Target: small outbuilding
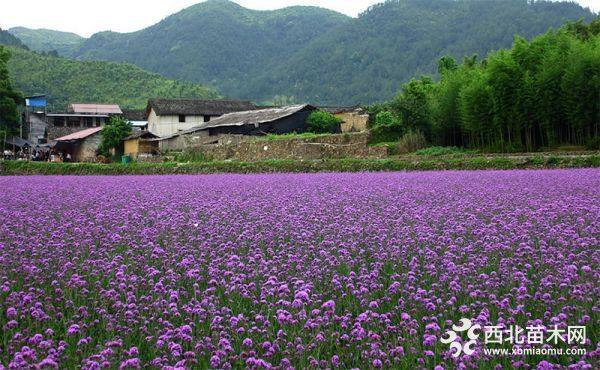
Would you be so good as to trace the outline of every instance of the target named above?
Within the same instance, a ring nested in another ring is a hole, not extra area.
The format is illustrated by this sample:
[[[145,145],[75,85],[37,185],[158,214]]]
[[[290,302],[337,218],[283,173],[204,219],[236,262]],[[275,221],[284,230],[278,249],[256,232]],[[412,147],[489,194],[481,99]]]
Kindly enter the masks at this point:
[[[134,160],[140,156],[152,156],[158,154],[159,150],[159,142],[155,140],[151,140],[157,138],[157,136],[147,131],[139,131],[132,134],[124,139],[124,155],[131,156]]]
[[[368,130],[369,114],[364,109],[359,106],[348,106],[350,107],[340,106],[335,107],[331,106],[326,107],[320,107],[319,109],[327,112],[343,120],[340,126],[342,133],[357,132],[363,132]]]
[[[97,152],[101,143],[102,138],[100,132],[102,131],[102,127],[93,127],[58,138],[54,140],[54,150],[66,154],[70,154],[73,162],[94,162],[97,157]]]
[[[192,130],[197,131],[208,131],[209,136],[222,135],[241,135],[260,136],[270,134],[304,133],[307,129],[307,117],[316,109],[312,106],[307,104],[261,109],[241,112],[229,113],[197,127]]]

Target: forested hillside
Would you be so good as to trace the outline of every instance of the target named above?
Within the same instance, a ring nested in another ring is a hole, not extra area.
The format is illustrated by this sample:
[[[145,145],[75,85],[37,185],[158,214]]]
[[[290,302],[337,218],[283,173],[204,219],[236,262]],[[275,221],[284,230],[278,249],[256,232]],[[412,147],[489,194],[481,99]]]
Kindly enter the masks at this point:
[[[516,33],[528,39],[546,31],[551,27],[557,28],[569,20],[577,20],[584,17],[590,20],[590,13],[574,3],[529,2],[524,0],[483,1],[475,0],[438,0],[432,1],[398,0],[372,7],[357,19],[316,40],[274,71],[252,80],[243,94],[257,93],[268,96],[284,91],[303,100],[332,104],[339,102],[350,103],[372,102],[392,97],[401,84],[415,75],[435,73],[437,60],[445,54],[458,58],[476,53],[484,58],[490,51],[510,47]]]
[[[436,61],[443,55],[448,54],[458,58],[475,53],[485,57],[489,51],[510,47],[516,33],[528,39],[570,20],[591,19],[592,13],[574,3],[516,0],[396,0],[372,7],[356,19],[323,9],[310,7],[296,7],[273,11],[254,11],[225,0],[210,0],[184,10],[149,28],[128,34],[106,32],[97,34],[84,42],[72,56],[83,59],[106,59],[130,62],[168,77],[214,85],[227,96],[271,101],[274,96],[295,96],[292,100],[334,104],[368,103],[391,98],[400,85],[416,74],[435,73]]]
[[[329,10],[312,7],[293,7],[275,11],[259,11],[246,9],[228,0],[209,0],[186,9],[165,19],[159,23],[142,31],[126,34],[104,32],[94,35],[83,43],[73,56],[81,59],[127,61],[169,77],[213,85],[233,96],[239,96],[240,90],[249,78],[267,73],[277,67],[291,55],[304,47],[314,39],[347,22],[350,18]],[[250,92],[245,96],[255,95],[259,97],[263,95]]]
[[[21,40],[13,35],[7,31],[3,30],[0,27],[0,45],[11,46],[19,47],[20,48],[27,49],[27,47],[23,44]]]
[[[76,34],[68,32],[63,32],[45,29],[31,29],[23,27],[16,27],[8,30],[8,32],[20,39],[29,49],[42,52],[51,52],[56,51],[60,56],[70,55],[73,51],[84,39],[84,38]]]
[[[14,89],[10,80],[7,64],[10,57],[10,54],[6,46],[0,45],[0,136],[5,137],[16,134],[19,121],[19,114],[17,106],[21,103],[22,97],[20,93]],[[3,40],[4,35],[3,34],[4,31],[0,30],[0,41]]]
[[[438,66],[442,79],[437,84],[427,77],[415,79],[404,85],[401,92],[389,103],[371,107],[372,113],[376,114],[374,129],[382,137],[396,137],[422,132],[430,143],[447,146],[461,146],[496,151],[529,151],[566,144],[573,145],[585,145],[590,149],[600,149],[600,18],[588,25],[581,22],[569,24],[557,31],[550,31],[530,41],[517,37],[511,50],[496,51],[483,60],[474,57],[464,58],[460,65],[451,57],[441,57]]]
[[[16,87],[25,94],[43,93],[47,94],[53,109],[62,109],[70,102],[87,102],[116,103],[127,108],[141,108],[146,106],[147,99],[158,97],[217,98],[218,94],[213,90],[200,85],[169,80],[157,74],[148,72],[136,66],[125,63],[90,61],[79,61],[42,55],[22,49],[11,47],[9,49],[12,56],[8,63],[11,79]]]

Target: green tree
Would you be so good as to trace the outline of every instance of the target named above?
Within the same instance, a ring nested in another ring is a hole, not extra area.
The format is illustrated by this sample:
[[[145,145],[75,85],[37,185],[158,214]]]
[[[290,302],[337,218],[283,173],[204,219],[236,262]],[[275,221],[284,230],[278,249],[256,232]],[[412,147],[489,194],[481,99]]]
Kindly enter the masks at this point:
[[[8,136],[18,133],[20,117],[19,116],[18,105],[22,99],[22,97],[20,93],[13,89],[9,76],[7,64],[11,56],[10,52],[4,47],[0,45],[0,134],[3,140],[5,135]]]
[[[314,133],[336,133],[340,132],[340,125],[342,121],[341,119],[329,113],[324,111],[316,110],[310,114],[307,120],[308,131]]]
[[[429,78],[414,79],[403,87],[401,91],[391,103],[374,106],[368,111],[375,114],[374,130],[379,126],[383,127],[395,116],[399,117],[403,130],[419,130],[427,134],[428,140],[439,145],[467,146],[489,150],[510,151],[533,151],[544,146],[573,145],[585,145],[591,148],[597,147],[600,130],[600,18],[587,25],[582,22],[567,25],[557,31],[549,31],[529,41],[516,35],[512,48],[491,53],[486,60],[478,61],[476,55],[464,58],[458,67],[452,58],[445,56],[438,63],[440,79],[436,84]]]
[[[113,116],[107,124],[103,128],[101,132],[102,137],[102,141],[99,148],[99,153],[105,156],[109,156],[111,149],[117,150],[121,148],[123,139],[130,135],[132,130],[132,126],[130,122],[118,116]]]
[[[480,72],[471,76],[471,81],[460,90],[458,102],[462,129],[467,136],[467,144],[472,147],[481,148],[493,146],[496,137],[500,136],[499,127],[495,126],[496,121],[493,118],[493,104],[491,92],[491,88],[487,83],[484,73]]]
[[[454,71],[458,68],[456,61],[453,57],[447,55],[440,58],[440,59],[438,63],[438,73],[443,76],[445,74]]]
[[[431,111],[430,102],[434,86],[433,80],[428,77],[424,76],[419,79],[412,79],[409,83],[402,85],[402,92],[398,94],[391,104],[391,108],[400,118],[404,127],[408,129],[424,133],[426,137],[429,137],[431,130]]]
[[[405,130],[399,117],[398,117],[392,112],[388,110],[383,110],[376,114],[373,124],[371,126],[371,142],[386,142],[395,141],[401,138]]]
[[[434,96],[431,100],[432,122],[432,135],[435,143],[444,146],[464,146],[463,138],[464,134],[462,128],[459,101],[460,92],[472,79],[476,69],[468,66],[453,67],[452,62],[440,60],[440,66],[447,66],[441,69],[441,80],[436,86],[434,90]]]
[[[592,137],[600,136],[600,47],[593,48],[579,41],[575,41],[572,45],[573,50],[567,63],[561,85],[563,94],[563,105],[568,124],[567,138],[570,143],[583,144]]]

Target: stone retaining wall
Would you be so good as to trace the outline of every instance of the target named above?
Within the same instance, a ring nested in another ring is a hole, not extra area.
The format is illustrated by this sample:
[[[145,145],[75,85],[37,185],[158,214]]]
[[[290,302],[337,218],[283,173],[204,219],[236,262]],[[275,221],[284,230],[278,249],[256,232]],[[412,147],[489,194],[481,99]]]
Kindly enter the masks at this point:
[[[369,133],[363,133],[353,134],[331,135],[305,139],[258,140],[238,142],[229,144],[201,145],[190,148],[187,150],[199,153],[212,160],[226,160],[230,159],[242,161],[259,161],[271,159],[285,159],[306,160],[351,158],[383,158],[387,156],[387,147],[368,147]]]

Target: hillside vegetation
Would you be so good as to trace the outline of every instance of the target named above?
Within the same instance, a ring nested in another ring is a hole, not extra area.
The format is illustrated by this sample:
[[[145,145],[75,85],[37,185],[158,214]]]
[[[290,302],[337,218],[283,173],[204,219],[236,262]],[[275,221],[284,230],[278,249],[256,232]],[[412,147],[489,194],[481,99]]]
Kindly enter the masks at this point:
[[[17,88],[26,94],[44,93],[48,95],[52,109],[62,109],[70,102],[85,102],[116,103],[126,108],[142,108],[146,106],[147,99],[156,97],[169,98],[215,98],[219,97],[218,93],[212,89],[200,85],[167,79],[157,74],[148,72],[134,65],[123,63],[92,61],[79,61],[56,57],[46,56],[22,49],[13,47],[9,49],[12,55],[8,65],[12,81]]]
[[[291,88],[290,94],[309,100],[333,104],[340,102],[354,104],[374,102],[393,97],[399,86],[417,74],[436,74],[437,60],[445,54],[459,59],[466,55],[477,54],[484,58],[490,51],[510,47],[515,34],[529,39],[552,28],[559,27],[569,20],[590,19],[590,13],[574,3],[530,2],[522,0],[483,1],[479,0],[439,0],[431,1],[409,0],[397,0],[374,6],[358,18],[314,41],[305,49],[297,53],[278,69],[254,80],[254,88],[264,94],[271,95],[287,87]]]
[[[193,6],[167,18],[155,25],[137,32],[125,34],[110,32],[99,33],[86,40],[72,56],[80,59],[126,61],[169,77],[214,85],[227,95],[238,97],[250,77],[265,74],[276,68],[291,55],[309,44],[312,40],[349,21],[348,17],[332,11],[311,7],[294,7],[273,11],[259,11],[246,9],[232,2],[224,0],[210,0]],[[264,94],[250,92],[244,96],[261,98]]]
[[[23,44],[23,42],[18,38],[13,35],[7,31],[3,30],[0,27],[0,45],[11,46],[19,47],[20,48],[27,49],[27,46]]]
[[[84,38],[74,33],[43,29],[31,29],[23,27],[17,27],[7,30],[10,33],[22,41],[31,50],[42,52],[51,52],[55,51],[62,56],[70,54],[83,42]]]
[[[0,45],[0,137],[4,138],[17,133],[20,115],[19,116],[18,105],[22,100],[21,94],[13,88],[10,78],[7,64],[10,57],[10,53],[5,46]],[[3,31],[0,29],[0,40],[3,36]]]
[[[460,65],[451,57],[441,57],[438,66],[442,80],[436,83],[427,77],[411,80],[391,102],[371,107],[371,112],[376,115],[373,129],[383,138],[422,132],[430,142],[440,145],[458,146],[496,151],[531,151],[561,145],[584,145],[593,150],[600,150],[600,17],[588,25],[582,22],[572,23],[556,31],[550,31],[529,41],[517,36],[512,49],[496,51],[483,60],[473,57],[464,58]]]
[[[574,3],[515,0],[395,0],[371,7],[357,18],[350,18],[332,11],[311,7],[295,7],[274,11],[254,11],[225,0],[209,0],[179,12],[148,28],[132,33],[102,32],[84,41],[70,56],[90,60],[104,59],[130,62],[168,77],[209,84],[230,97],[272,101],[276,95],[281,102],[306,101],[319,104],[344,104],[369,103],[391,98],[400,86],[414,75],[435,73],[437,60],[445,54],[458,58],[476,53],[484,57],[491,51],[510,46],[516,33],[528,39],[565,23],[583,18],[590,21],[594,14]]]

